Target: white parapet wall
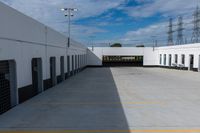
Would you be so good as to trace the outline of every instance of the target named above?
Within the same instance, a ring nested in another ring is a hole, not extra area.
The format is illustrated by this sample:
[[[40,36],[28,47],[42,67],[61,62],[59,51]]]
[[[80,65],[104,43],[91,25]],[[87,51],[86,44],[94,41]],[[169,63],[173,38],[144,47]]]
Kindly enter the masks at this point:
[[[200,43],[196,43],[197,44],[174,45],[176,46],[167,46],[152,48],[154,47],[141,47],[143,48],[137,47],[123,47],[119,48],[107,47],[92,47],[94,48],[89,47],[88,58],[88,65],[94,65],[94,66],[98,65],[102,65],[102,57],[105,56],[143,56],[143,65],[146,66],[155,66],[168,67],[172,67],[172,65],[176,63],[178,67],[178,65],[183,65],[184,68],[189,69],[190,65],[190,56],[193,55],[193,62],[192,66],[196,72],[200,69]],[[175,55],[177,55],[177,63],[175,60]],[[169,57],[171,54],[171,62],[170,64]],[[184,58],[182,58],[182,55],[184,55]],[[165,62],[164,64],[164,60],[166,60]],[[163,58],[166,57],[166,59]]]
[[[156,57],[157,54],[156,53],[152,47],[123,47],[119,48],[111,47],[93,47],[95,48],[89,47],[88,50],[88,65],[96,66],[101,65],[102,65],[102,57],[105,56],[143,56],[144,60],[143,64],[146,66],[153,66],[157,65],[157,61],[158,59]]]
[[[0,25],[0,61],[14,61],[16,65],[16,88],[19,89],[24,88],[22,89],[30,88],[30,85],[32,85],[32,58],[40,58],[42,62],[42,79],[45,81],[50,79],[50,58],[55,56],[56,62],[56,76],[61,76],[61,57],[64,56],[64,69],[65,75],[68,71],[67,57],[70,56],[70,63],[69,67],[70,73],[74,69],[87,66],[86,61],[87,48],[81,44],[73,40],[70,41],[71,43],[70,47],[67,46],[68,42],[68,38],[64,35],[37,21],[29,17],[6,5],[0,2],[0,14],[1,18]],[[72,64],[72,55],[78,57],[73,63],[79,64],[79,66],[73,65]],[[77,67],[72,69],[72,66]]]
[[[193,61],[193,68],[197,70],[198,69],[199,71],[200,65],[200,43],[195,43],[197,44],[190,44],[180,45],[170,46],[166,46],[155,48],[155,52],[156,50],[158,60],[157,65],[164,66],[170,66],[172,64],[176,63],[177,64],[181,64],[183,63],[182,60],[184,60],[184,65],[187,68],[189,68],[190,62],[190,57],[192,54],[194,58]],[[177,62],[175,61],[175,57],[177,54]],[[171,64],[170,63],[170,54],[171,56]],[[166,59],[164,59],[164,57],[166,54]],[[182,55],[184,55],[184,58],[182,58]],[[166,63],[164,63],[164,60],[166,60]],[[160,59],[161,58],[163,59]]]

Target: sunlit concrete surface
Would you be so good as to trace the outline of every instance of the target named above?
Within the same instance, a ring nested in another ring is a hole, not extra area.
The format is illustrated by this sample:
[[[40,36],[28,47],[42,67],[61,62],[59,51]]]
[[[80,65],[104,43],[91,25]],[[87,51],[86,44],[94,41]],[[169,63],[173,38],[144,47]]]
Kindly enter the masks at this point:
[[[68,130],[70,132],[131,132],[181,132],[200,132],[200,73],[195,72],[172,70],[167,69],[151,68],[117,67],[112,68],[88,68],[81,73],[69,79],[65,82],[51,89],[16,107],[4,114],[0,116],[0,130],[31,131],[46,131],[65,132]]]

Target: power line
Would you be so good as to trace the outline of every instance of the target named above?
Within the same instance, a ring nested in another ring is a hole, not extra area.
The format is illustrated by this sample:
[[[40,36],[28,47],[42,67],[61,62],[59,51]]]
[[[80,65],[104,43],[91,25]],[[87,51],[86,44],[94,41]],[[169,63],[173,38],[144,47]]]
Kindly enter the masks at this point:
[[[168,35],[168,45],[173,45],[174,44],[173,41],[173,31],[174,33],[173,28],[173,21],[171,17],[169,20],[169,24],[168,28],[169,26]]]
[[[194,19],[193,24],[194,24],[192,36],[191,41],[194,43],[198,43],[200,40],[200,11],[198,6],[197,5],[196,12],[195,10],[193,17],[194,15]]]
[[[179,16],[178,18],[178,22],[177,26],[178,24],[177,33],[177,39],[176,44],[178,44],[179,45],[184,43],[183,38],[183,29],[184,31],[183,24],[183,20],[182,16]]]

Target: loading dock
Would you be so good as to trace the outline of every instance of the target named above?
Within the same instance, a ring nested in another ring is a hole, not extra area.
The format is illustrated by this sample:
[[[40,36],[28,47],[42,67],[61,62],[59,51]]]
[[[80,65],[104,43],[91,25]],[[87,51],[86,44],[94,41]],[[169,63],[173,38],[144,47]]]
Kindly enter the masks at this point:
[[[60,59],[60,73],[61,71],[60,79],[58,79],[58,83],[59,83],[65,80],[65,76],[64,67],[64,56],[61,56]]]
[[[81,67],[82,69],[83,65],[84,60],[83,55],[81,55]]]
[[[165,63],[167,63],[166,60],[166,54],[164,54],[164,66],[168,65]]]
[[[43,91],[43,85],[42,70],[42,59],[40,58],[35,58],[33,59],[32,60],[32,83],[33,89],[32,93],[33,95],[37,95],[39,93]]]
[[[194,70],[194,55],[189,55],[189,70],[192,71]]]
[[[9,73],[9,65],[8,61],[1,61],[0,64],[0,114],[1,114],[7,111],[11,108],[11,97],[10,88]]]
[[[50,60],[50,76],[51,82],[51,86],[55,86],[57,84],[56,71],[56,58],[55,57],[51,57]]]
[[[143,66],[143,56],[103,56],[103,66],[109,67],[112,66]]]
[[[74,55],[72,55],[72,68],[71,75],[74,75],[74,62],[75,64],[74,59]]]
[[[70,56],[68,54],[67,59],[67,77],[66,78],[70,76]]]
[[[200,55],[199,55],[198,68],[198,72],[200,72]]]
[[[4,61],[0,61],[0,115],[5,112],[9,110],[12,107],[18,104],[18,95],[16,87],[16,65],[15,61],[11,60],[8,60]]]
[[[78,71],[80,71],[80,55],[78,55]]]
[[[169,65],[171,68],[172,60],[172,55],[170,53],[169,58]]]
[[[77,72],[77,55],[75,55],[75,75]]]

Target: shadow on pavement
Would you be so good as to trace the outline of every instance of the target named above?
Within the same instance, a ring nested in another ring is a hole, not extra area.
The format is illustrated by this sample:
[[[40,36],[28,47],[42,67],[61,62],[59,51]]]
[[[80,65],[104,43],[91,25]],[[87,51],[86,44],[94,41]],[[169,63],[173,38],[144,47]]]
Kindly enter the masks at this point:
[[[79,131],[83,130],[90,131],[102,131],[102,133],[108,130],[110,130],[106,132],[122,131],[127,133],[129,132],[129,128],[123,108],[120,99],[116,85],[111,72],[110,68],[88,68],[81,73],[76,76],[69,79],[65,82],[41,94],[9,111],[1,116],[0,117],[0,131],[5,129],[12,130],[32,130],[36,131],[41,130],[75,130]]]

